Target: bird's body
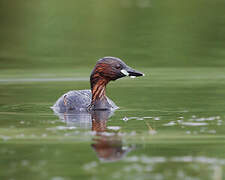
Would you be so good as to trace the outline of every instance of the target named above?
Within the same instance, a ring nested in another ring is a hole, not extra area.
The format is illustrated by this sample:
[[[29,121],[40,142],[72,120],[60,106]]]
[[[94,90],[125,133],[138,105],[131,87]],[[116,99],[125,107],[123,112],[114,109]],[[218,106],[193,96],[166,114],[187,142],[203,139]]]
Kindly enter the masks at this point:
[[[52,108],[58,112],[60,113],[68,111],[80,112],[84,112],[88,111],[92,100],[92,94],[91,90],[72,90],[74,91],[70,91],[62,95],[56,102]],[[110,110],[114,110],[118,109],[118,108],[112,100],[107,97],[106,96],[108,103],[111,105]]]
[[[113,101],[109,99],[106,95],[106,86],[110,81],[118,79],[127,76],[135,77],[138,76],[143,76],[144,74],[133,69],[126,65],[123,61],[118,58],[112,57],[105,57],[97,61],[96,65],[93,70],[90,77],[91,90],[82,90],[70,91],[60,97],[56,102],[52,108],[56,112],[61,113],[71,111],[76,111],[80,112],[82,111],[105,110],[114,110],[118,108]]]

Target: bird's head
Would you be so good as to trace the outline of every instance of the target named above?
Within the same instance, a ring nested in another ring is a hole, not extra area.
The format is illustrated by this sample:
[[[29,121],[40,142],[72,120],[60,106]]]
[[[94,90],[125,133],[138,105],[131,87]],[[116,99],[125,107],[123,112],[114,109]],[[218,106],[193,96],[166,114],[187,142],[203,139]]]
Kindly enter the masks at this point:
[[[121,59],[114,57],[105,57],[97,61],[96,65],[91,74],[91,78],[94,77],[100,77],[107,80],[107,81],[116,80],[123,77],[128,76],[133,77],[144,76],[144,74],[140,72],[133,69],[125,64]]]

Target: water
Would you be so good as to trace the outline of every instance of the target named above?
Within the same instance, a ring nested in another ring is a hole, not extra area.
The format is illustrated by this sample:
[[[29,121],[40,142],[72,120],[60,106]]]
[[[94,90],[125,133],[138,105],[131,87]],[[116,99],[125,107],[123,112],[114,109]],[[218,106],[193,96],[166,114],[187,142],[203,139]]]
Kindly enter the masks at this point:
[[[224,153],[224,117],[223,105],[224,83],[211,85],[216,77],[211,81],[193,80],[194,77],[183,75],[182,70],[173,73],[163,72],[168,75],[165,81],[154,75],[136,79],[125,78],[110,84],[107,93],[121,108],[109,116],[100,117],[101,121],[93,123],[91,114],[64,114],[59,117],[53,113],[50,107],[61,93],[74,87],[88,88],[88,81],[70,81],[34,82],[7,82],[1,83],[1,104],[1,131],[0,135],[1,143],[0,151],[1,155],[1,175],[2,179],[49,179],[74,179],[74,177],[81,179],[104,179],[108,176],[112,179],[175,179],[219,179],[224,179],[225,158]],[[177,82],[176,74],[180,74],[179,79],[185,79],[181,84]],[[150,71],[154,74],[158,69]],[[189,87],[191,79],[194,83]],[[200,75],[208,73],[201,71]],[[214,73],[220,76],[220,71]],[[148,86],[145,82],[151,82]],[[214,93],[213,97],[208,95]],[[215,86],[217,87],[215,95]]]
[[[168,179],[203,180],[225,180],[225,135],[224,131],[225,119],[224,109],[225,105],[225,48],[224,39],[225,27],[224,2],[220,0],[212,1],[161,1],[137,0],[105,1],[68,1],[67,3],[59,1],[21,1],[13,4],[3,0],[0,4],[0,37],[1,41],[0,52],[0,178],[5,180],[26,180],[31,179],[58,180],[86,179],[91,180],[112,179],[116,180],[137,179],[143,180],[147,179],[160,180]],[[110,83],[107,89],[107,95],[121,108],[112,113],[86,114],[62,114],[56,115],[50,108],[63,93],[73,89],[89,89],[89,75],[97,59],[107,55],[117,56],[124,60],[128,65],[145,73],[145,77],[133,79],[126,78]]]

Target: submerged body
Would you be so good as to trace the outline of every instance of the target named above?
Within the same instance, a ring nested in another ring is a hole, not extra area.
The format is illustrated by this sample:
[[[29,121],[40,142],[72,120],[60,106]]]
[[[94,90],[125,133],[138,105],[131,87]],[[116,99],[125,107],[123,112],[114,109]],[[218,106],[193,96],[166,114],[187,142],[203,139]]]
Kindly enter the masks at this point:
[[[144,74],[133,69],[126,65],[121,59],[113,57],[105,57],[97,61],[96,65],[93,70],[90,77],[91,90],[82,90],[70,91],[60,97],[56,102],[52,108],[56,112],[61,113],[71,111],[82,111],[105,110],[114,110],[118,108],[113,101],[109,99],[106,95],[106,86],[109,82],[113,80],[113,81],[126,76],[134,77],[139,76],[144,76]]]

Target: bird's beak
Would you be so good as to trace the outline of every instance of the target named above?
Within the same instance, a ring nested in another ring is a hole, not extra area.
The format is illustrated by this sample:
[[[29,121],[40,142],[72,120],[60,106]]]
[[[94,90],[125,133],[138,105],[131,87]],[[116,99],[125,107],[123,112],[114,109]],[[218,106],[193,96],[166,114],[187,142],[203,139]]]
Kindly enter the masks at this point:
[[[137,71],[128,66],[127,67],[121,70],[121,71],[125,76],[129,76],[134,78],[135,77],[142,76],[146,76],[141,72]]]

